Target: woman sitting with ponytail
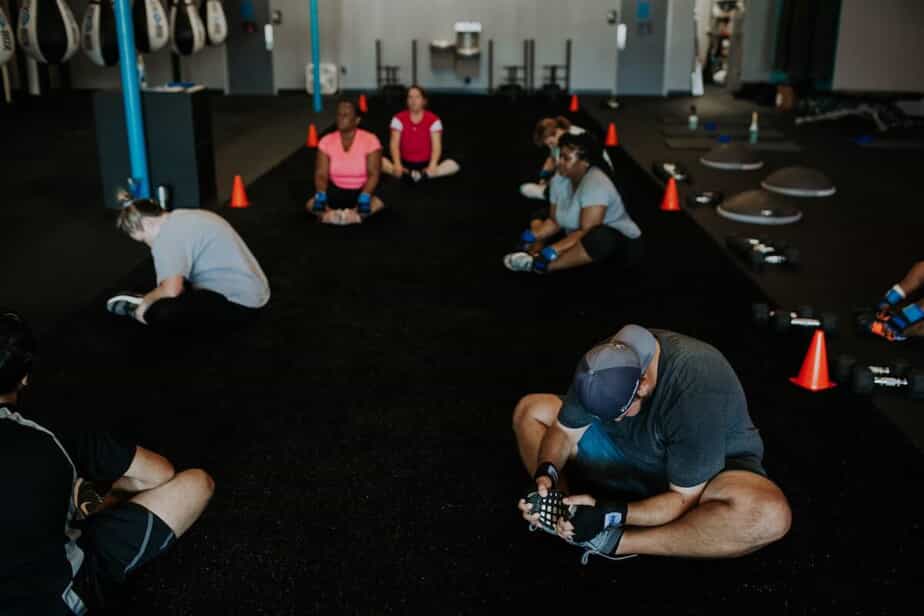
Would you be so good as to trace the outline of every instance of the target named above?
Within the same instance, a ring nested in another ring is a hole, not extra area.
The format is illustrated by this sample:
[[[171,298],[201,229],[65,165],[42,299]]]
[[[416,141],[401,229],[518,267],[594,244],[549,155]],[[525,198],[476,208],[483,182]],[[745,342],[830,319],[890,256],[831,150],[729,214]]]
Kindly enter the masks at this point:
[[[547,189],[551,179],[556,172],[560,155],[560,140],[563,135],[581,135],[585,133],[585,129],[575,125],[562,115],[555,118],[543,118],[536,125],[533,138],[535,145],[540,147],[544,146],[548,148],[549,154],[540,171],[538,182],[525,183],[520,186],[520,191],[523,196],[533,199],[545,200]],[[602,157],[609,171],[613,171],[613,165],[608,155],[604,150]]]
[[[641,231],[627,213],[622,200],[612,181],[605,171],[607,167],[599,143],[587,133],[577,135],[569,134],[561,136],[558,143],[560,151],[556,174],[550,180],[549,195],[550,206],[536,213],[520,239],[520,250],[505,256],[504,265],[512,271],[528,271],[543,273],[585,265],[615,256],[625,263],[634,263],[640,257]]]

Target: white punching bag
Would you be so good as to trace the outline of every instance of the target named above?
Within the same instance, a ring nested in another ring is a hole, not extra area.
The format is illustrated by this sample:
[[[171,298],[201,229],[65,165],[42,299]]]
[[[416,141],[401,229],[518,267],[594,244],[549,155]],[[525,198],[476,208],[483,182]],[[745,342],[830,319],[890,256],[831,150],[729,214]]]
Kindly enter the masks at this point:
[[[136,47],[139,52],[143,54],[155,52],[164,47],[169,40],[169,32],[167,15],[160,0],[134,0],[132,13]]]
[[[199,51],[204,47],[206,39],[205,29],[193,0],[174,0],[170,14],[170,30],[173,50],[178,54],[184,56],[190,55]]]
[[[19,42],[24,51],[38,62],[52,64],[58,64],[66,61],[79,50],[80,30],[71,10],[64,0],[23,0],[20,12],[18,31]]]
[[[15,51],[15,39],[12,27],[8,18],[1,5],[0,8],[0,66],[2,66],[11,59]]]
[[[208,44],[214,46],[220,45],[226,40],[228,31],[227,21],[223,6],[220,0],[204,0],[200,8],[200,15],[206,29],[207,39]]]
[[[82,49],[92,62],[100,66],[113,66],[119,62],[119,53],[114,8],[112,0],[90,0],[82,22],[81,35]]]

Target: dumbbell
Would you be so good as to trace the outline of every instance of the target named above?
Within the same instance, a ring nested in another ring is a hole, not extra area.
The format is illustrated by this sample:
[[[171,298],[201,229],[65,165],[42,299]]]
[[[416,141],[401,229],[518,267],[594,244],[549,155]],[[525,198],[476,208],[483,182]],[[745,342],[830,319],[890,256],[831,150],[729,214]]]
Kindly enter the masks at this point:
[[[790,246],[784,241],[779,241],[772,243],[765,239],[735,236],[731,236],[726,239],[726,243],[729,249],[748,258],[752,268],[757,271],[761,271],[766,264],[783,264],[796,268],[800,263],[800,252],[795,248]]]
[[[901,360],[887,366],[867,365],[858,364],[853,357],[846,355],[837,356],[835,367],[835,377],[845,383],[849,380],[851,390],[855,393],[865,395],[872,394],[876,386],[891,388],[903,388],[908,396],[913,400],[919,400],[924,399],[924,372],[910,369],[909,365]]]
[[[687,198],[687,203],[688,207],[693,208],[707,206],[715,206],[723,202],[724,196],[722,192],[714,191],[706,191],[704,192],[691,193]]]
[[[752,305],[752,315],[755,323],[764,327],[770,324],[773,331],[783,333],[793,327],[814,329],[821,328],[827,335],[836,335],[838,327],[838,314],[828,312],[822,313],[819,319],[815,317],[813,308],[809,306],[802,306],[793,311],[788,311],[780,309],[771,310],[768,304],[756,303]]]

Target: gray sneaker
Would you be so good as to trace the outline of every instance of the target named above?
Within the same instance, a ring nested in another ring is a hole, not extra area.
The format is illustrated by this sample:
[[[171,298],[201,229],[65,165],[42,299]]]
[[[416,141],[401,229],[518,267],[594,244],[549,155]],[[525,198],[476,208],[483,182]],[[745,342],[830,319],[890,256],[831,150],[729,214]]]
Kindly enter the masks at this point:
[[[573,544],[584,549],[584,553],[581,558],[581,564],[586,565],[591,555],[597,555],[612,560],[622,560],[638,556],[634,554],[614,556],[613,553],[618,546],[623,534],[623,526],[612,526],[607,528],[588,541]]]
[[[142,302],[143,296],[139,294],[128,292],[122,292],[108,299],[106,303],[106,309],[111,313],[120,316],[127,316],[132,317],[136,309]]]
[[[508,270],[518,272],[531,272],[534,260],[533,256],[525,252],[514,252],[505,256],[503,260],[505,266]]]

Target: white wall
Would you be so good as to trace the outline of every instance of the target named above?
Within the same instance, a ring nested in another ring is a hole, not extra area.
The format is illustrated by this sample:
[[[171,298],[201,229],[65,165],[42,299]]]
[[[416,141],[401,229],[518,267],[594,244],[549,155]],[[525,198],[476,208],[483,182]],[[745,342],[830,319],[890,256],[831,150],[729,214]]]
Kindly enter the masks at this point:
[[[924,92],[924,6],[920,0],[881,0],[874,2],[866,0],[843,0],[842,5],[833,83],[833,90],[846,90]]]
[[[282,24],[274,26],[274,50],[273,55],[274,81],[277,89],[306,91],[306,66],[311,60],[311,48],[309,0],[270,0],[271,11],[278,10],[282,12]],[[341,26],[341,0],[319,0],[318,5],[320,49],[321,63],[339,64],[339,49],[342,41]]]
[[[487,51],[489,38],[495,41],[494,76],[496,84],[503,78],[502,65],[522,63],[522,41],[526,38],[536,38],[536,84],[541,85],[543,64],[564,64],[565,39],[573,39],[572,72],[572,88],[576,90],[607,90],[613,82],[615,47],[615,28],[606,24],[606,14],[618,0],[571,0],[567,2],[553,2],[549,0],[416,0],[341,0],[340,62],[347,72],[342,77],[342,86],[351,89],[369,89],[375,86],[375,38],[383,39],[383,64],[401,66],[400,79],[407,84],[411,79],[411,39],[418,39],[418,79],[424,87],[481,91],[487,87]],[[454,39],[453,24],[457,21],[480,21],[483,27],[481,38],[482,56],[476,61],[464,61],[456,66],[451,58],[431,54],[429,42],[436,39]],[[466,75],[472,80],[465,84]]]

